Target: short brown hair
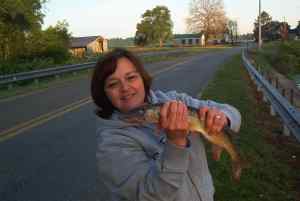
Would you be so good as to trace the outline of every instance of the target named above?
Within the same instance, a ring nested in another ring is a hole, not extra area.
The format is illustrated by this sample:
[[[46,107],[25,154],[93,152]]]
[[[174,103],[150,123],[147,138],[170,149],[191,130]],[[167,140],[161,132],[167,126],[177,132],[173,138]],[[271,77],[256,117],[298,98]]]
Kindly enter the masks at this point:
[[[145,69],[141,61],[131,52],[125,49],[121,48],[117,48],[106,54],[97,62],[92,76],[91,83],[91,95],[94,102],[97,106],[96,114],[100,117],[105,118],[109,118],[113,112],[116,108],[112,104],[106,95],[104,88],[105,84],[105,80],[112,74],[116,71],[117,64],[118,59],[122,58],[126,58],[133,63],[137,71],[141,76],[144,83],[145,90],[146,96],[145,98],[147,98],[149,94],[152,81],[151,77]]]

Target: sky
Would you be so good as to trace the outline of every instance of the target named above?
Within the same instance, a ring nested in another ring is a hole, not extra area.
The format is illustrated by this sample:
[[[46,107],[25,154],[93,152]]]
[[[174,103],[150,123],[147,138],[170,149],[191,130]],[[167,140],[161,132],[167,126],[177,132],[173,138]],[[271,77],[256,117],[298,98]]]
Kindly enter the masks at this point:
[[[147,9],[151,9],[158,5],[166,5],[171,12],[171,18],[173,22],[173,33],[178,34],[187,33],[185,21],[189,14],[189,8],[191,0],[48,0],[43,9],[45,15],[43,28],[54,25],[59,21],[65,20],[68,22],[70,31],[74,37],[100,35],[106,38],[119,38],[134,37],[136,29],[136,24],[141,21],[141,16]],[[254,20],[258,14],[258,0],[224,0],[224,7],[227,17],[238,22],[239,33],[243,34],[252,32]],[[300,0],[261,0],[262,4],[262,10],[266,11],[271,15],[273,20],[286,21],[294,28],[300,19]]]

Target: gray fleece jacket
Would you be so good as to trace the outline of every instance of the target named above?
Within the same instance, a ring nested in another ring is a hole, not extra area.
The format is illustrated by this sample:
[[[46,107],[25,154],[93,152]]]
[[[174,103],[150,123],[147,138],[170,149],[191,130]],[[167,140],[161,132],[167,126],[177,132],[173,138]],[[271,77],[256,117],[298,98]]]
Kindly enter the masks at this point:
[[[119,120],[120,112],[114,112],[110,120],[98,118],[97,123],[97,147],[96,151],[97,169],[97,190],[100,195],[100,201],[213,201],[214,189],[211,175],[209,171],[207,161],[205,149],[200,135],[191,134],[189,137],[189,146],[186,148],[179,148],[167,141],[164,132],[157,133],[154,125],[148,125],[136,127],[127,124]],[[180,100],[190,107],[197,108],[204,106],[217,107],[226,114],[230,121],[230,128],[238,132],[241,122],[241,117],[239,112],[231,106],[226,104],[221,104],[211,101],[207,101],[195,99],[185,94],[179,94],[174,91],[165,93],[160,91],[151,91],[149,99],[149,103],[162,103],[172,100]]]

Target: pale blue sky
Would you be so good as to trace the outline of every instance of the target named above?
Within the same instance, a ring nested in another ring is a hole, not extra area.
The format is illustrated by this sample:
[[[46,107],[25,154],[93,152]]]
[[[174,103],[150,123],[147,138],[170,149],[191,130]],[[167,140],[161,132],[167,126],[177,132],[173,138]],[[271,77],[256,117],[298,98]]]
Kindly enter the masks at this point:
[[[136,24],[141,21],[141,16],[147,9],[151,9],[158,5],[163,5],[168,7],[171,12],[171,17],[174,24],[173,33],[186,33],[185,20],[189,13],[189,5],[191,0],[117,0],[48,0],[45,6],[44,11],[46,16],[44,19],[44,27],[51,25],[55,25],[58,20],[66,20],[69,24],[70,30],[73,36],[82,36],[101,35],[106,38],[121,37],[130,37],[134,36],[136,29]],[[258,14],[258,0],[224,0],[225,11],[228,17],[238,21],[239,32],[242,33],[252,32],[254,20]],[[294,28],[300,19],[300,0],[262,0],[262,9],[267,11],[275,20],[283,21],[284,19]]]

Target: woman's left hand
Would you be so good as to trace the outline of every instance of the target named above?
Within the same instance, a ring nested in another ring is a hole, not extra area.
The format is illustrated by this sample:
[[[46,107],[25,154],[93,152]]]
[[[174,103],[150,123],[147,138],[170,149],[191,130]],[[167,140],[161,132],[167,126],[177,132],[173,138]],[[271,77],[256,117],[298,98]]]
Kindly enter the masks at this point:
[[[198,111],[198,113],[199,119],[205,123],[205,126],[209,134],[216,134],[220,132],[224,127],[224,126],[228,125],[229,121],[224,113],[218,109],[214,107],[201,107]]]

